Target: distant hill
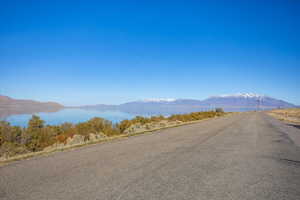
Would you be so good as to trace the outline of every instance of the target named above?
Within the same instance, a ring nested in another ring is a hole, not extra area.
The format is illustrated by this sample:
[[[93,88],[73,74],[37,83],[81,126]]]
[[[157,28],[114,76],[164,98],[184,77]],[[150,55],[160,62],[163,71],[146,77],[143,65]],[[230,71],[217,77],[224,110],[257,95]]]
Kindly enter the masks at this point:
[[[205,110],[206,109],[203,105],[202,107],[201,101],[197,100],[187,99],[173,99],[175,100],[167,99],[166,100],[162,99],[158,100],[155,99],[151,100],[147,100],[130,102],[122,104],[118,106],[118,109],[124,112],[126,112],[134,114],[166,114],[183,113],[187,113],[189,112]]]
[[[79,108],[89,110],[105,110],[103,111],[108,110],[118,110],[118,105],[111,105],[101,104],[97,104],[95,105],[91,105],[77,106],[65,107],[68,108]]]
[[[3,118],[10,115],[17,114],[31,114],[39,112],[54,112],[58,111],[63,108],[64,108],[64,106],[58,103],[52,102],[41,102],[30,100],[23,100],[15,99],[5,96],[0,95],[0,117]]]
[[[221,107],[226,111],[239,111],[262,110],[266,110],[280,108],[292,108],[297,106],[290,103],[277,99],[263,95],[259,95],[250,93],[243,94],[225,95],[211,97],[204,100],[186,99],[148,99],[139,101],[135,101],[122,104],[118,105],[102,105],[104,104],[86,106],[80,107],[83,108],[104,110],[107,109],[112,109],[135,114],[164,114],[185,113],[189,112],[210,110]]]

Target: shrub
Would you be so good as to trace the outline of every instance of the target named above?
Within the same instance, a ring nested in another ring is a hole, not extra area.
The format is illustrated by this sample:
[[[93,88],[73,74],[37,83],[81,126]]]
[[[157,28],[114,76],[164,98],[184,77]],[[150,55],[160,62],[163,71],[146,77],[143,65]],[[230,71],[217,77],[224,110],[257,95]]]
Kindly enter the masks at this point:
[[[2,156],[9,157],[14,156],[16,155],[30,152],[26,147],[26,146],[14,143],[8,142],[4,142],[0,147],[0,157]]]
[[[122,121],[117,125],[121,133],[122,133],[132,125],[132,122],[129,120],[124,120]]]
[[[224,112],[223,108],[217,108],[216,107],[215,112],[220,113],[224,113]]]
[[[110,121],[97,117],[91,119],[85,122],[75,124],[69,123],[64,123],[60,125],[54,125],[56,126],[48,125],[46,126],[44,121],[34,114],[30,120],[29,120],[27,128],[22,128],[18,126],[11,126],[8,122],[0,121],[0,156],[4,155],[11,156],[22,153],[39,151],[57,142],[60,143],[65,143],[67,139],[77,134],[83,136],[88,139],[90,133],[97,134],[103,133],[107,136],[119,135],[123,133],[131,126],[141,127],[145,125],[145,129],[151,129],[151,123],[159,123],[160,126],[165,126],[164,120],[173,121],[180,121],[185,122],[198,120],[223,115],[224,113],[223,109],[219,108],[214,111],[200,112],[195,112],[187,114],[176,114],[168,117],[160,116],[153,116],[149,118],[140,116],[137,116],[130,120],[124,120],[117,124],[114,124]]]

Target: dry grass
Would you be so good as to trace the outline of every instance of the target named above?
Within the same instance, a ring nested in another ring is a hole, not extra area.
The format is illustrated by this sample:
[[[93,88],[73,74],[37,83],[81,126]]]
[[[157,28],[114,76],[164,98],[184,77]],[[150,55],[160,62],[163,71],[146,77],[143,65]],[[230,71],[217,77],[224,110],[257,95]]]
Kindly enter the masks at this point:
[[[290,109],[280,109],[269,111],[268,114],[280,120],[287,122],[296,124],[300,124],[300,108],[292,108]]]

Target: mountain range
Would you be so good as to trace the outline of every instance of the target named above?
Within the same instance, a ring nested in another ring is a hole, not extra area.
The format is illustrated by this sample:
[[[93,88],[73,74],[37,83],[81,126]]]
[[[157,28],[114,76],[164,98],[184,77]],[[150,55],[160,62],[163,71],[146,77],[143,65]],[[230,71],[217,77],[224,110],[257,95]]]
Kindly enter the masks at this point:
[[[125,112],[136,114],[164,114],[185,113],[189,112],[211,110],[217,108],[222,108],[226,111],[239,111],[262,110],[266,110],[280,108],[289,108],[296,107],[295,105],[282,100],[277,99],[267,96],[250,93],[227,95],[213,96],[204,100],[186,99],[149,99],[137,101],[130,102],[118,105],[107,105],[101,104],[95,105],[81,106],[78,108],[88,109],[107,110],[119,110]]]
[[[276,99],[268,96],[249,93],[240,94],[213,96],[204,100],[188,99],[149,99],[125,103],[118,105],[110,105],[102,104],[71,107],[64,106],[55,102],[41,102],[30,100],[20,100],[0,95],[0,118],[16,114],[31,114],[41,112],[55,112],[65,108],[73,109],[74,108],[98,110],[118,110],[120,111],[138,115],[139,114],[143,115],[147,114],[151,115],[156,114],[161,114],[165,115],[168,114],[185,113],[199,111],[211,110],[217,108],[222,108],[226,111],[240,111],[261,110],[265,110],[281,108],[290,108],[297,107],[295,105],[282,100]]]

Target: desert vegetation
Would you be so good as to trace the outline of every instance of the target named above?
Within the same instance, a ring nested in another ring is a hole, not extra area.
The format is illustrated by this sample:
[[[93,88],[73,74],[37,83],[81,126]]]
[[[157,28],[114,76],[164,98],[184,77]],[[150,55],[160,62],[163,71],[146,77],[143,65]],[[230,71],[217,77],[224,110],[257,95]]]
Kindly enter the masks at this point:
[[[138,116],[130,120],[124,120],[119,123],[115,124],[110,121],[97,117],[91,119],[85,122],[75,124],[69,123],[64,123],[60,125],[46,125],[44,120],[34,114],[29,121],[27,127],[13,126],[9,123],[5,121],[0,121],[0,157],[3,159],[22,154],[33,152],[38,152],[50,147],[62,146],[68,143],[74,143],[74,139],[79,140],[79,142],[83,142],[93,140],[99,140],[102,138],[134,133],[181,124],[187,122],[211,118],[224,115],[225,113],[220,109],[216,109],[216,111],[200,112],[195,112],[188,114],[181,114],[169,116],[170,117],[158,116],[146,117]]]
[[[269,114],[270,115],[280,120],[290,123],[300,124],[300,108],[292,108],[288,109],[280,109],[272,110],[268,112]]]

